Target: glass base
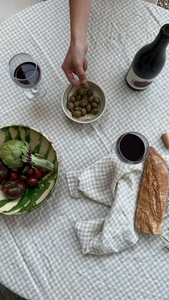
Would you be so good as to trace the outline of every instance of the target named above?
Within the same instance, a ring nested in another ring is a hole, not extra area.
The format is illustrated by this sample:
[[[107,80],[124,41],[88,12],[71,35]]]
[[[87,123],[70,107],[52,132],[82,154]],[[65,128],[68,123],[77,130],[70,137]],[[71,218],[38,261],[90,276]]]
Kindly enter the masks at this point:
[[[40,82],[35,88],[25,90],[24,93],[27,98],[31,100],[40,100],[44,98],[46,94],[47,91],[46,88],[45,84],[41,81]]]

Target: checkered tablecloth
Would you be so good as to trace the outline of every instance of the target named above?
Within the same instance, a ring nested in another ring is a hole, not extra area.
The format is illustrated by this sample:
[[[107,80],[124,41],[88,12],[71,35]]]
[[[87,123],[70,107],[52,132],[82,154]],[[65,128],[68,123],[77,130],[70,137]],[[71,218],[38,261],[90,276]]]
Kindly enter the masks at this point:
[[[134,230],[135,211],[136,211],[140,182],[142,175],[144,166],[144,162],[137,164],[128,165],[120,161],[115,152],[98,160],[90,166],[86,168],[82,172],[78,171],[66,173],[67,180],[70,193],[71,196],[78,199],[85,195],[89,199],[110,207],[110,209],[106,217],[88,220],[79,220],[75,225],[75,232],[82,248],[82,252],[85,254],[103,255],[121,251],[134,245],[135,245],[139,238],[135,229]],[[164,159],[169,173],[169,156],[163,158]],[[168,214],[168,206],[166,204],[165,215],[166,217]],[[167,199],[167,204],[169,203],[169,192],[168,190]]]
[[[70,197],[66,179],[66,172],[82,170],[96,161],[110,153],[114,142],[121,134],[127,131],[138,131],[145,135],[153,147],[165,157],[169,152],[165,147],[161,138],[162,133],[169,131],[169,80],[168,76],[169,62],[169,47],[167,51],[167,59],[165,67],[153,84],[147,90],[140,92],[135,92],[129,89],[125,82],[125,76],[135,52],[143,45],[153,40],[159,31],[160,27],[169,21],[169,13],[164,9],[140,0],[109,1],[93,0],[92,5],[88,32],[89,50],[87,55],[88,61],[87,78],[101,86],[105,93],[108,103],[106,112],[99,120],[91,124],[82,125],[70,121],[64,114],[61,107],[61,96],[68,83],[62,71],[61,66],[68,48],[70,39],[69,18],[69,8],[68,1],[48,0],[25,10],[4,22],[0,27],[0,126],[11,124],[24,124],[38,129],[48,136],[53,142],[58,152],[61,169],[59,182],[55,191],[48,201],[38,209],[30,213],[20,216],[10,216],[0,215],[0,282],[21,296],[30,300],[95,300],[137,300],[169,300],[169,274],[168,270],[169,258],[169,251],[163,248],[160,237],[138,232],[139,240],[134,246],[120,252],[102,256],[88,255],[83,254],[78,240],[75,234],[75,223],[80,220],[89,220],[99,218],[105,218],[111,208],[84,197],[77,199]],[[47,94],[43,101],[37,102],[28,101],[24,96],[23,91],[12,82],[7,71],[7,65],[10,58],[18,52],[27,52],[36,57],[42,69],[42,77],[47,86]],[[169,225],[169,217],[164,219],[164,233],[167,238]]]

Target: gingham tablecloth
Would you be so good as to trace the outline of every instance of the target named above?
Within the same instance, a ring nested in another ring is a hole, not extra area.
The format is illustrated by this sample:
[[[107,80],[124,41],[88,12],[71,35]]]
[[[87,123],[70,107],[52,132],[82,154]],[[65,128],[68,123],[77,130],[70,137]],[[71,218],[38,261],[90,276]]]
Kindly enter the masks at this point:
[[[48,0],[25,10],[4,22],[0,27],[0,125],[16,124],[23,124],[31,126],[40,130],[52,140],[58,152],[60,160],[61,171],[58,185],[55,191],[48,201],[38,209],[30,213],[20,216],[10,216],[0,215],[0,282],[21,296],[31,300],[85,300],[117,300],[121,299],[132,300],[165,300],[169,299],[169,252],[163,247],[160,237],[138,232],[139,240],[134,246],[120,252],[102,256],[84,255],[75,233],[75,223],[80,220],[87,220],[106,217],[110,208],[92,201],[85,197],[78,199],[72,198],[69,193],[66,178],[66,172],[82,170],[111,152],[112,145],[119,135],[127,131],[138,131],[146,136],[153,147],[163,155],[169,154],[161,138],[162,133],[169,131],[169,80],[168,76],[169,62],[169,48],[167,52],[167,59],[165,67],[153,84],[147,90],[140,92],[135,92],[129,89],[125,82],[125,76],[135,52],[144,44],[153,40],[159,31],[160,27],[169,21],[169,13],[161,7],[138,0],[109,1],[93,0],[92,5],[88,32],[89,50],[87,55],[88,61],[87,77],[101,86],[105,93],[108,103],[107,110],[100,120],[91,124],[80,125],[70,121],[64,114],[61,107],[61,96],[68,83],[61,69],[61,65],[69,45],[70,38],[68,1]],[[7,72],[7,65],[10,58],[18,52],[27,52],[36,57],[42,69],[42,77],[47,86],[47,94],[44,100],[37,102],[28,101],[24,96],[23,91],[12,82]],[[165,217],[164,233],[167,238],[169,224],[169,218]]]
[[[82,252],[85,254],[103,255],[121,251],[134,245],[135,245],[139,238],[137,232],[134,228],[135,213],[137,205],[139,189],[144,166],[144,163],[127,165],[120,161],[115,152],[104,157],[103,157],[81,172],[70,172],[66,173],[67,180],[70,193],[71,196],[78,199],[85,195],[89,199],[110,207],[110,209],[106,217],[88,220],[79,220],[75,225],[75,232],[82,248]],[[164,159],[169,173],[169,156],[163,158]],[[166,205],[165,216],[168,216],[168,205]],[[168,190],[167,199],[167,204],[169,204],[169,192]]]

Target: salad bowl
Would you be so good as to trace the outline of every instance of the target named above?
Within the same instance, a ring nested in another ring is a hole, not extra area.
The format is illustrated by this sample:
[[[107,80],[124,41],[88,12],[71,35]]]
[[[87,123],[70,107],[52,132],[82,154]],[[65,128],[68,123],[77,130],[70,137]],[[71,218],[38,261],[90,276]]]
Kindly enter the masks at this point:
[[[60,167],[57,152],[52,142],[42,133],[36,129],[27,126],[14,124],[2,127],[0,127],[0,146],[6,142],[10,140],[19,140],[28,142],[30,145],[32,155],[37,153],[45,159],[53,163],[54,165],[54,171],[50,171],[46,169],[43,169],[43,174],[42,178],[40,178],[37,186],[33,188],[26,186],[25,192],[19,197],[13,200],[10,200],[5,197],[0,189],[0,213],[8,215],[19,215],[27,213],[32,211],[36,209],[45,203],[49,198],[51,196],[57,185],[59,177]]]

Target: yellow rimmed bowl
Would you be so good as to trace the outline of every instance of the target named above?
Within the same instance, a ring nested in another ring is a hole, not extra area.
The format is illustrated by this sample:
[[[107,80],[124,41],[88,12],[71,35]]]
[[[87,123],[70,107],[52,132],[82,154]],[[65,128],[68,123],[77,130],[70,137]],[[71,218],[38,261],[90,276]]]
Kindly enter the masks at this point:
[[[22,196],[14,200],[10,200],[4,197],[4,196],[0,190],[0,213],[8,215],[19,215],[27,213],[32,211],[36,209],[45,203],[49,198],[51,196],[57,185],[59,177],[60,167],[57,152],[53,144],[44,134],[37,130],[33,128],[27,126],[14,124],[8,126],[0,127],[0,146],[5,142],[13,139],[18,140],[26,141],[30,144],[31,148],[31,153],[38,153],[48,160],[54,163],[54,173],[44,169],[43,176],[39,181],[38,187],[32,188],[27,187],[26,190]]]

